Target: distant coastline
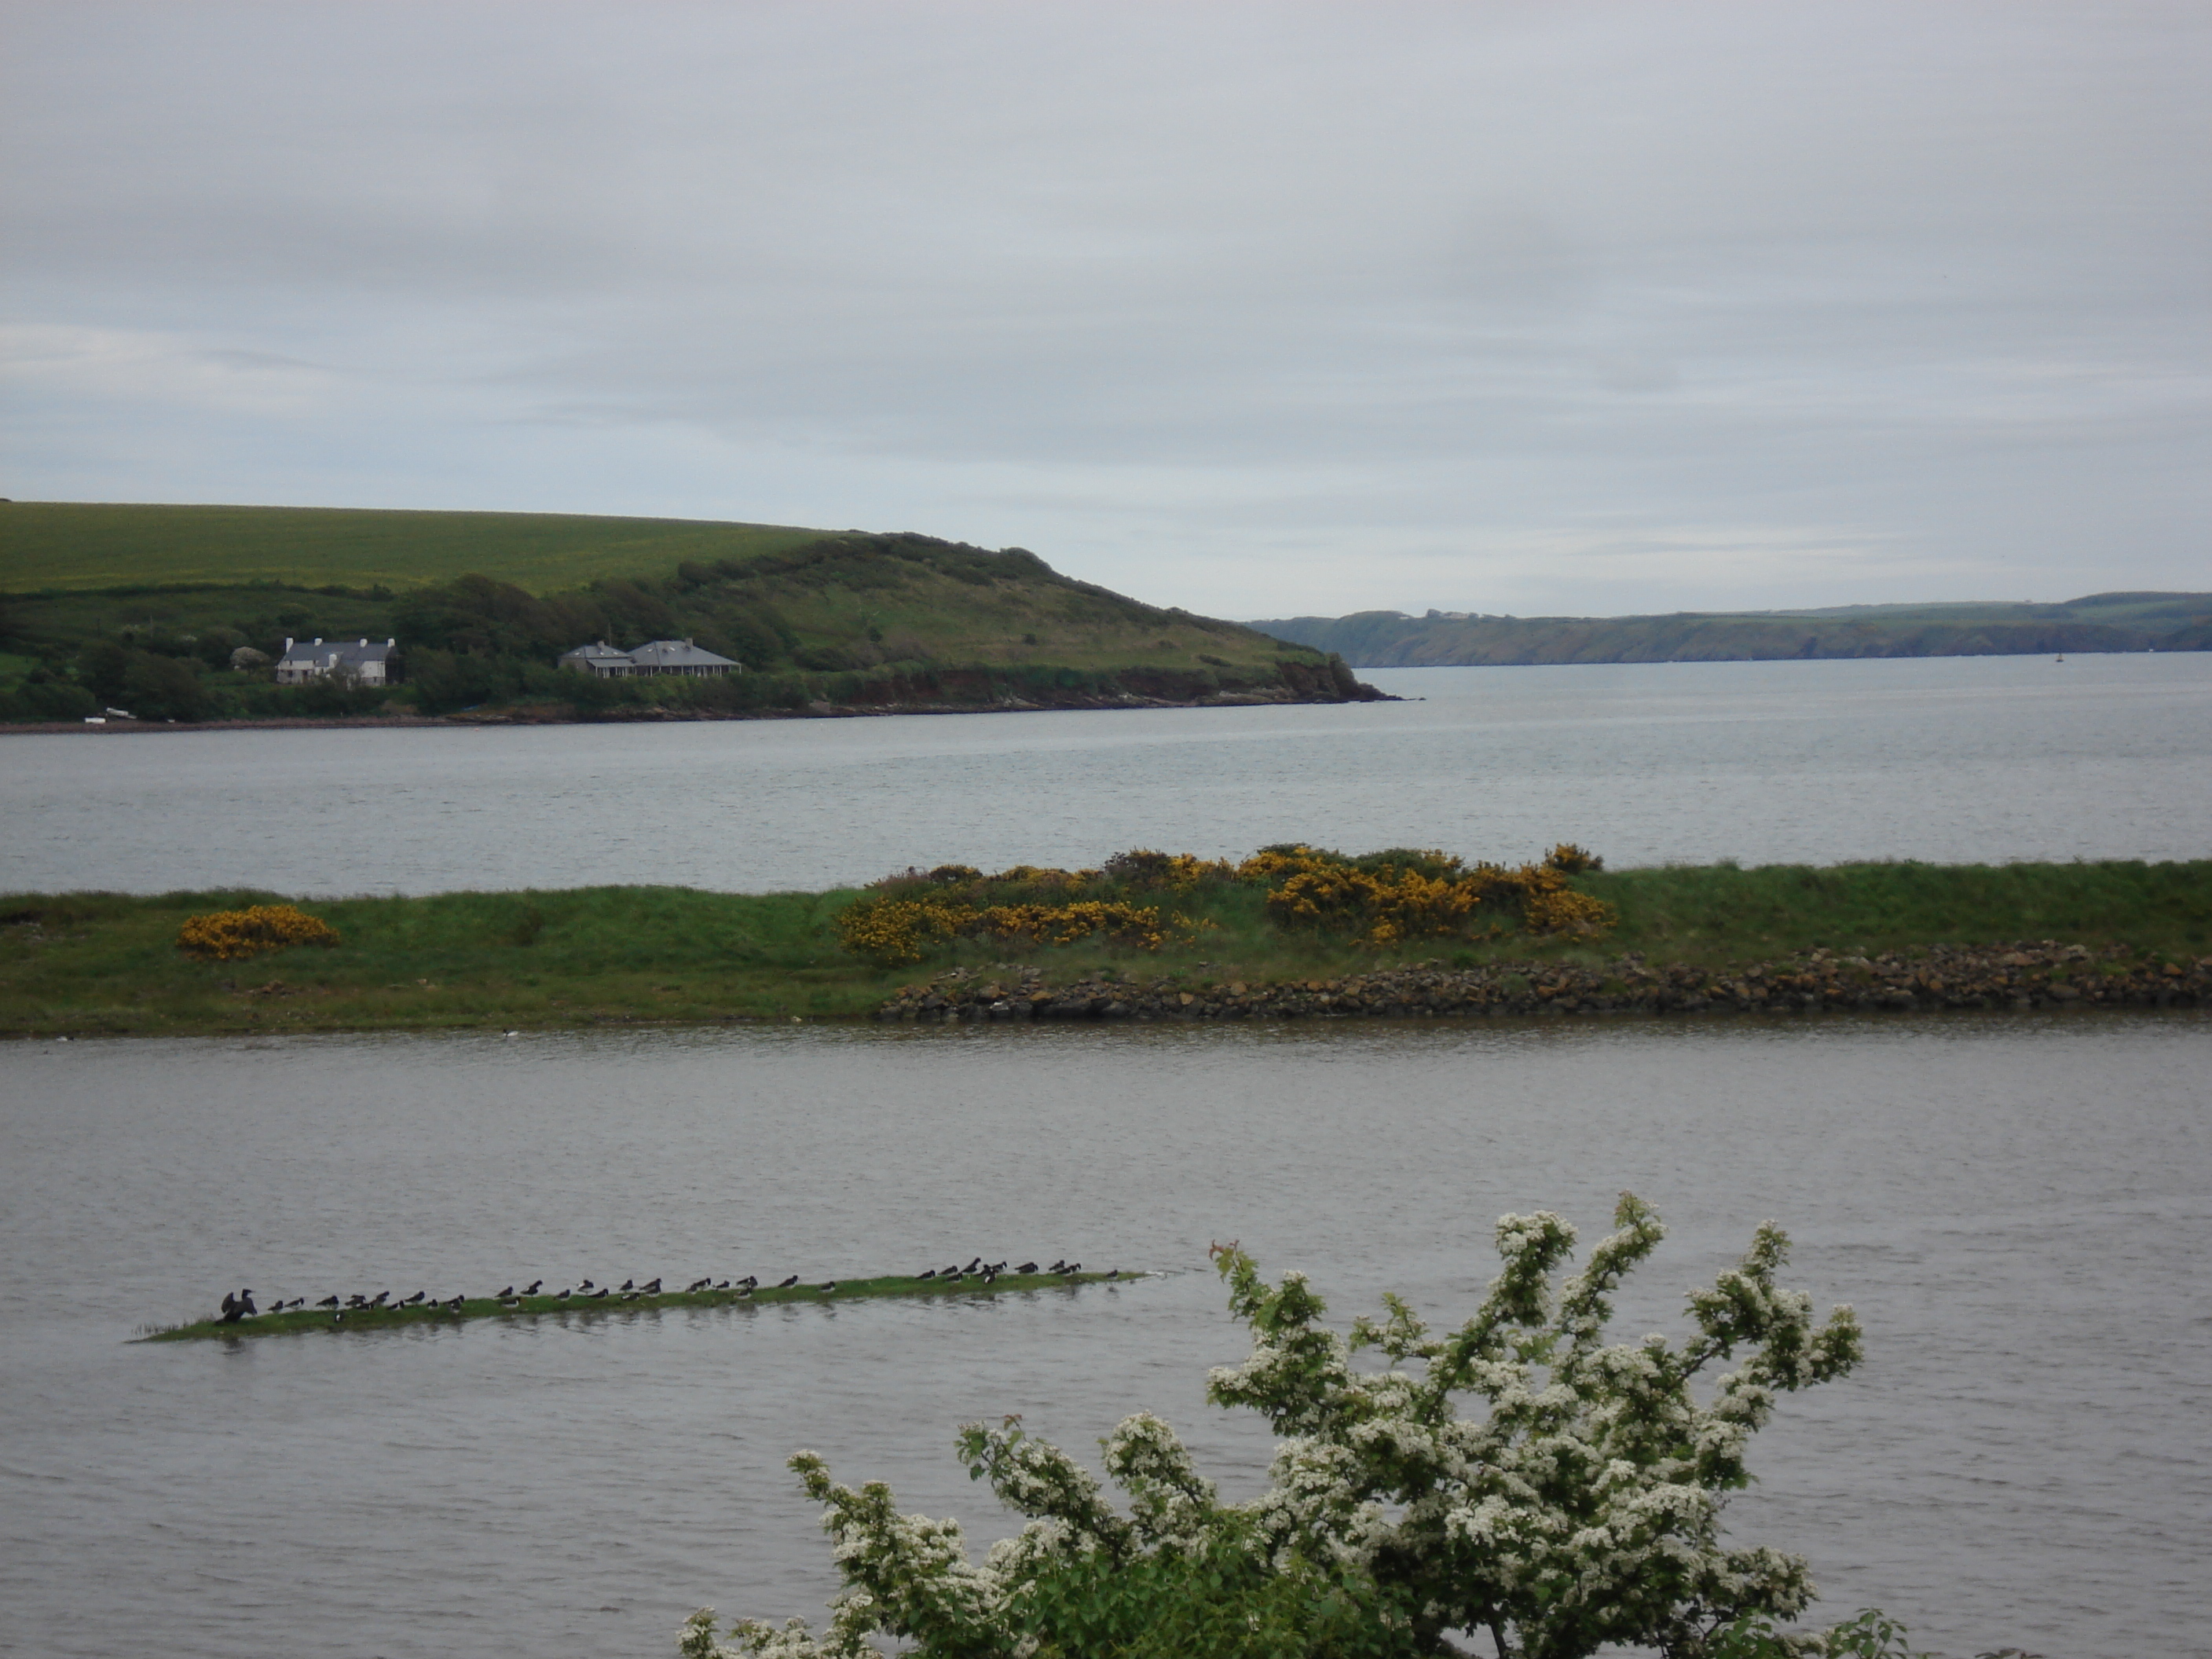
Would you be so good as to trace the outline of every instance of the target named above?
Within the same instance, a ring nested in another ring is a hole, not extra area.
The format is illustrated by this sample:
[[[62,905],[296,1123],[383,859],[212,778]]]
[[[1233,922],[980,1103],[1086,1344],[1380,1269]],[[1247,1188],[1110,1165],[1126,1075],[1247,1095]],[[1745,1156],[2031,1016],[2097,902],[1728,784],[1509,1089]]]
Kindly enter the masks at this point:
[[[2109,592],[2051,605],[1981,603],[1857,606],[1791,611],[1695,612],[1607,617],[1524,617],[1431,611],[1418,617],[1392,610],[1255,621],[1248,625],[1281,640],[1340,655],[1352,668],[1802,659],[2212,651],[2212,592]]]

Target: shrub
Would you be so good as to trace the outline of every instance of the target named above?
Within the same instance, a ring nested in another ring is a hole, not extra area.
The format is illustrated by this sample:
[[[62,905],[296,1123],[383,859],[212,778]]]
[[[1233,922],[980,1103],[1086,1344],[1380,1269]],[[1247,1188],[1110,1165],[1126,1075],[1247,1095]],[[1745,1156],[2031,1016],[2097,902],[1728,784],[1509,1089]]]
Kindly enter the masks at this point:
[[[1655,1646],[1671,1659],[1778,1659],[1783,1653],[1892,1655],[1894,1627],[1870,1614],[1826,1635],[1778,1633],[1814,1596],[1804,1560],[1769,1549],[1724,1547],[1718,1525],[1727,1493],[1747,1485],[1747,1442],[1770,1419],[1777,1395],[1845,1375],[1862,1358],[1861,1330],[1848,1307],[1816,1323],[1808,1296],[1778,1285],[1788,1240],[1769,1222],[1739,1264],[1687,1298],[1695,1336],[1607,1344],[1613,1292],[1664,1236],[1656,1214],[1629,1194],[1583,1271],[1559,1281],[1575,1231],[1552,1212],[1501,1218],[1495,1236],[1503,1267],[1473,1317],[1439,1338],[1397,1297],[1343,1334],[1321,1324],[1326,1304],[1295,1272],[1271,1286],[1236,1245],[1216,1251],[1232,1310],[1252,1333],[1251,1357],[1210,1373],[1211,1400],[1265,1413],[1279,1436],[1266,1492],[1248,1504],[1224,1504],[1164,1420],[1132,1415],[1102,1443],[1106,1472],[1131,1500],[1123,1514],[1086,1468],[1008,1420],[961,1431],[963,1461],[1029,1524],[973,1564],[957,1522],[898,1514],[887,1486],[843,1486],[811,1451],[790,1462],[823,1515],[845,1583],[824,1632],[741,1621],[720,1644],[711,1611],[694,1615],[681,1640],[686,1658],[872,1659],[871,1635],[908,1639],[929,1659],[1127,1658],[1167,1654],[1418,1655],[1449,1652],[1451,1631],[1485,1632],[1504,1659],[1584,1659],[1611,1644]],[[1713,1361],[1735,1362],[1698,1399],[1691,1386]],[[1373,1349],[1385,1368],[1355,1370],[1355,1355]]]
[[[240,959],[294,945],[336,945],[339,941],[338,933],[325,922],[290,905],[261,905],[242,909],[207,913],[189,917],[178,932],[177,947],[187,955],[204,959],[222,961]]]
[[[1565,871],[1549,862],[1512,869],[1485,863],[1468,867],[1458,857],[1434,850],[1397,849],[1358,858],[1299,845],[1267,847],[1237,867],[1237,878],[1267,886],[1268,913],[1281,924],[1352,933],[1362,943],[1382,946],[1415,939],[1462,934],[1487,915],[1514,921],[1531,933],[1600,931],[1618,922],[1614,907],[1571,888]]]

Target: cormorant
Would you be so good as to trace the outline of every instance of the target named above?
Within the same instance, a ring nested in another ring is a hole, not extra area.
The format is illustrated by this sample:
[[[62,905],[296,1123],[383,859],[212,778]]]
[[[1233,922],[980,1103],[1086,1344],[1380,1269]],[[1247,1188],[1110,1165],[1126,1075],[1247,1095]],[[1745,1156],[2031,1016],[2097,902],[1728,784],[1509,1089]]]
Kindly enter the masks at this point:
[[[966,1273],[973,1273],[978,1270],[982,1265],[982,1258],[979,1255],[972,1260],[963,1271]]]

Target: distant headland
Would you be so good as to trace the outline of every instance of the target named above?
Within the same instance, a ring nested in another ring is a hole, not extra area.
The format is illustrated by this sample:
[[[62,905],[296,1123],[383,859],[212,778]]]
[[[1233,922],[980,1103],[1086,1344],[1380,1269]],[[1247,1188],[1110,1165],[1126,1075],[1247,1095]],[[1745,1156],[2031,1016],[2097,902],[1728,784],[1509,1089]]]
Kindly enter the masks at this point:
[[[2212,592],[2114,592],[2054,604],[1982,603],[1861,605],[1824,609],[1611,617],[1518,617],[1431,610],[1419,617],[1392,610],[1255,621],[1252,629],[1340,656],[1354,669],[1422,666],[1717,661],[2197,651],[2212,650]]]

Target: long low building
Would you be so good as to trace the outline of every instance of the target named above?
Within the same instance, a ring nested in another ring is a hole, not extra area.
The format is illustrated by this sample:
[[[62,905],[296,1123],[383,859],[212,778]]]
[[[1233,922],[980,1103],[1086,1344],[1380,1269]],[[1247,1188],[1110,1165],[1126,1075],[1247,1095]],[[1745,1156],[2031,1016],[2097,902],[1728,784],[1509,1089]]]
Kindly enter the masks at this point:
[[[558,658],[558,666],[603,678],[667,675],[716,678],[743,672],[743,664],[696,647],[691,639],[652,641],[624,652],[602,641],[572,649]]]

